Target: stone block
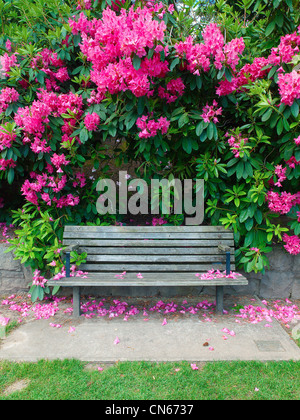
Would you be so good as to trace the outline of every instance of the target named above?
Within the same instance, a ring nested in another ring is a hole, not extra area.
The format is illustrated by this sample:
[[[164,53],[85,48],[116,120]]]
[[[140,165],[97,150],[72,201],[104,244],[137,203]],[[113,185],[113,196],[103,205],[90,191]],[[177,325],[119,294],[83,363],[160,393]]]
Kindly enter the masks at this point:
[[[288,298],[291,296],[294,279],[293,273],[291,272],[274,271],[270,270],[265,273],[262,278],[261,282],[260,291],[259,295],[263,298]]]
[[[293,265],[294,261],[294,256],[285,251],[282,247],[276,246],[275,246],[272,251],[271,253],[267,254],[270,264],[270,271],[290,271]]]
[[[291,298],[294,299],[300,299],[300,276],[295,278],[293,283],[292,290]]]
[[[5,253],[6,249],[7,251],[8,245],[4,244],[0,244],[0,270],[15,271],[21,271],[21,267],[20,262],[19,260],[14,260],[14,256],[13,252]]]
[[[294,255],[293,258],[293,268],[292,266],[293,271],[296,276],[296,277],[300,277],[300,254],[296,255]]]

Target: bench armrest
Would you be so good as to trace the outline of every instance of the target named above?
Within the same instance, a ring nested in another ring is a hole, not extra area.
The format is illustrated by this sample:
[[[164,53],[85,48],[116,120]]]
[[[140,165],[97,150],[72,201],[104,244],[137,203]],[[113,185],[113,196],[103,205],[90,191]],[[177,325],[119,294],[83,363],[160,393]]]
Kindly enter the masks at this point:
[[[68,245],[67,248],[62,251],[63,254],[69,253],[74,251],[78,249],[80,246],[79,244],[76,244],[72,245]]]
[[[218,246],[219,250],[226,253],[226,275],[229,275],[231,270],[230,268],[230,264],[231,254],[230,255],[231,250],[230,247],[222,244],[219,244]]]
[[[225,252],[230,252],[231,250],[231,248],[229,246],[221,244],[219,244],[218,247],[219,250]]]

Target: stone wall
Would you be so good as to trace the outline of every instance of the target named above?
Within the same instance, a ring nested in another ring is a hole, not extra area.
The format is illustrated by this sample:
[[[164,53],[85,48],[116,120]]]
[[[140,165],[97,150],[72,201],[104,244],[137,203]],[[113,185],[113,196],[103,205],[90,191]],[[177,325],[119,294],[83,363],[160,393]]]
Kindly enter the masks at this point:
[[[19,260],[14,260],[14,256],[11,252],[6,254],[5,251],[10,246],[0,242],[0,296],[3,296],[7,294],[15,293],[21,291],[28,291],[29,289],[28,285],[32,280],[32,273],[31,269],[21,264]]]
[[[273,251],[269,254],[270,268],[263,276],[261,273],[242,273],[249,279],[249,286],[225,287],[225,293],[233,295],[256,295],[262,298],[289,298],[300,299],[300,255],[294,256],[290,255],[281,247],[274,247]],[[20,291],[29,291],[28,285],[32,279],[31,269],[25,267],[15,260],[12,253],[5,254],[4,252],[8,245],[0,244],[0,296],[2,296]],[[180,287],[168,288],[133,288],[127,287],[111,288],[107,287],[100,290],[91,289],[82,291],[88,293],[106,295],[121,295],[148,296],[160,294],[163,296],[168,296],[194,294],[209,294],[214,293],[214,288],[207,287],[187,288]],[[70,292],[70,289],[66,289],[61,292],[63,294]]]

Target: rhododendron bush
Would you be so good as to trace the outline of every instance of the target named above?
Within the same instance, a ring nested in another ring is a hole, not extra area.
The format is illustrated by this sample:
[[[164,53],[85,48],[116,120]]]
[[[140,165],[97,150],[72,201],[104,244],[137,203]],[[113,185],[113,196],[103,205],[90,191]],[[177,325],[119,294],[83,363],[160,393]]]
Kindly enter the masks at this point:
[[[205,184],[206,224],[223,225],[234,230],[239,264],[247,271],[262,271],[267,264],[266,254],[274,243],[280,242],[289,254],[300,254],[300,193],[299,186],[300,164],[300,69],[300,27],[294,17],[292,2],[282,2],[292,18],[287,26],[278,2],[271,2],[275,15],[275,23],[266,11],[267,21],[247,20],[246,8],[254,5],[253,1],[244,1],[245,13],[237,14],[223,0],[203,9],[195,20],[190,14],[198,5],[139,1],[96,2],[79,0],[59,14],[44,38],[25,43],[6,35],[2,37],[3,53],[1,58],[2,74],[0,82],[0,175],[3,183],[8,183],[25,202],[14,214],[15,223],[20,226],[16,239],[11,241],[18,257],[35,269],[35,284],[43,289],[46,270],[57,275],[64,268],[60,253],[63,228],[66,223],[115,223],[114,217],[100,218],[96,209],[96,186],[98,178],[106,176],[107,162],[111,162],[107,145],[114,144],[113,160],[116,165],[137,162],[136,175],[148,181],[153,177],[204,178]],[[265,48],[259,48],[259,32],[265,34]],[[276,26],[279,31],[271,46],[269,36]],[[78,264],[83,259],[75,254],[71,257]],[[258,14],[263,10],[255,6],[253,10]]]

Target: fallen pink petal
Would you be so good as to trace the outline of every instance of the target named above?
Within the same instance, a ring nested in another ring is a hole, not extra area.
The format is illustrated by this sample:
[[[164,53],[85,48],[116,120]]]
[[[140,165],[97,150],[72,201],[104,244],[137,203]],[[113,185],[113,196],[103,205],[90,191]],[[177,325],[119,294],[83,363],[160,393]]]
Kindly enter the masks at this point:
[[[116,345],[120,343],[120,341],[118,337],[116,337],[114,341],[114,345]]]

